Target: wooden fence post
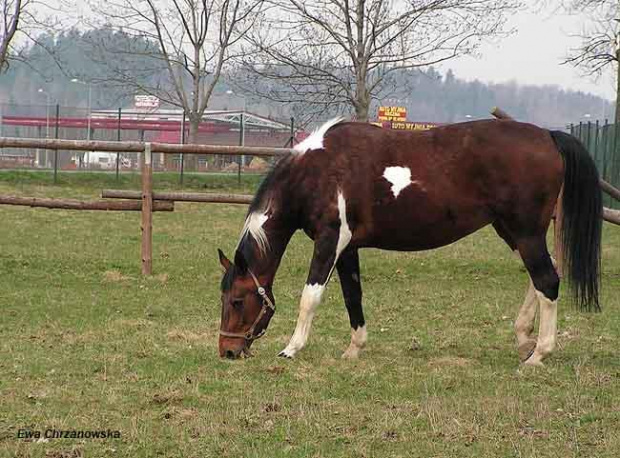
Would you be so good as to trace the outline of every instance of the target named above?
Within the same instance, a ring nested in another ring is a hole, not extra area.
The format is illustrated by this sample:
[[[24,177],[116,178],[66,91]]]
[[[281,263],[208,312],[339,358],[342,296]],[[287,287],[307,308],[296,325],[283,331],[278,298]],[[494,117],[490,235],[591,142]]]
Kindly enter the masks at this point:
[[[142,165],[142,203],[141,220],[142,242],[141,249],[142,271],[142,275],[152,275],[152,206],[153,202],[152,185],[152,151],[150,143],[145,143]]]

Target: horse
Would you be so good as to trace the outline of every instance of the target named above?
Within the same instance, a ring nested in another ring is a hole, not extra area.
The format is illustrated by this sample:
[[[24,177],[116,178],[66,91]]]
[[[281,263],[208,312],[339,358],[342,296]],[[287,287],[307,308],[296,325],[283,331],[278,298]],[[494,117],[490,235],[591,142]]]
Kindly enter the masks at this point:
[[[599,294],[602,201],[597,168],[584,146],[572,135],[510,120],[480,120],[437,127],[427,131],[390,131],[372,125],[335,119],[324,124],[275,164],[260,186],[249,208],[232,262],[218,249],[224,273],[221,283],[222,308],[219,341],[219,356],[233,359],[248,355],[252,343],[264,334],[275,311],[273,282],[284,252],[294,232],[301,229],[315,242],[311,263],[301,297],[296,327],[290,341],[278,356],[292,358],[306,345],[315,311],[334,269],[338,272],[351,328],[351,340],[342,357],[355,359],[366,345],[367,333],[363,310],[358,249],[371,247],[388,250],[407,251],[428,250],[448,245],[491,224],[501,239],[519,255],[530,277],[529,288],[515,323],[518,356],[525,365],[540,366],[555,348],[557,329],[557,303],[560,280],[546,244],[546,236],[560,192],[562,209],[561,241],[565,255],[565,267],[577,306],[584,311],[600,311]],[[538,307],[540,311],[538,338],[532,336]]]

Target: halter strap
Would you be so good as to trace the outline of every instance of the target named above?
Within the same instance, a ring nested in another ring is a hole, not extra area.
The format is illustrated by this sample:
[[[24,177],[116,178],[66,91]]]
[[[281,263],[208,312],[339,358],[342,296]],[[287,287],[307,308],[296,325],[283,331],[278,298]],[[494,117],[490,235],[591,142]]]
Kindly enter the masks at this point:
[[[266,331],[266,328],[256,335],[254,333],[256,327],[267,311],[267,309],[271,309],[275,314],[275,306],[267,294],[265,288],[261,286],[257,278],[249,268],[248,272],[251,276],[257,288],[257,292],[262,299],[262,306],[261,310],[251,326],[245,333],[235,333],[224,331],[220,329],[220,335],[225,337],[242,338],[250,342],[263,336]]]

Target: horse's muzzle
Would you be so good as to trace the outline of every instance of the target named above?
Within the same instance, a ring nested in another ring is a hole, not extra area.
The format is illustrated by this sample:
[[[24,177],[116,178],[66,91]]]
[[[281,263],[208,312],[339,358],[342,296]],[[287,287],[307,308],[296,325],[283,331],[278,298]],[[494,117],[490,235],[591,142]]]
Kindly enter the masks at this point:
[[[249,349],[252,342],[236,338],[222,338],[221,336],[219,344],[219,354],[221,358],[232,359],[238,359],[242,357],[247,357],[251,356]]]

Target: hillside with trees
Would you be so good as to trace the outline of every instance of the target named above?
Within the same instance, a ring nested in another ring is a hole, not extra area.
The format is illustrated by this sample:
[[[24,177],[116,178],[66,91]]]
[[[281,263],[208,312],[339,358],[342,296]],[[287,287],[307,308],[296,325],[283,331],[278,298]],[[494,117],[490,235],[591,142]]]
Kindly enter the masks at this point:
[[[400,71],[391,78],[391,86],[382,92],[381,99],[372,100],[370,114],[371,121],[380,105],[406,106],[410,120],[448,123],[486,117],[493,106],[500,106],[518,119],[549,127],[562,127],[569,123],[596,119],[613,118],[613,104],[609,101],[593,95],[552,86],[536,86],[520,85],[514,82],[493,84],[459,79],[451,70],[443,74],[431,67],[421,69],[408,69]],[[131,107],[134,92],[121,84],[117,84],[105,64],[106,60],[120,57],[103,55],[93,47],[94,40],[116,42],[115,49],[139,50],[143,49],[156,50],[157,44],[108,29],[97,29],[84,32],[70,30],[56,37],[45,35],[38,41],[46,46],[33,46],[22,52],[23,61],[13,62],[5,73],[0,76],[0,101],[3,113],[19,112],[35,114],[45,112],[48,95],[50,104],[58,103],[62,106],[87,108],[88,92],[85,86],[71,81],[75,79],[90,83],[92,88],[92,105],[94,109]],[[229,65],[215,89],[207,109],[240,109],[245,105],[248,111],[284,120],[293,115],[300,120],[313,121],[307,114],[313,112],[301,103],[278,103],[260,97],[260,90],[251,92],[242,90],[242,70]],[[135,51],[127,67],[137,79],[149,84],[166,85],[167,81],[151,60],[144,63]],[[337,113],[353,117],[352,113],[344,106],[334,106],[329,113],[323,111],[318,119]]]

